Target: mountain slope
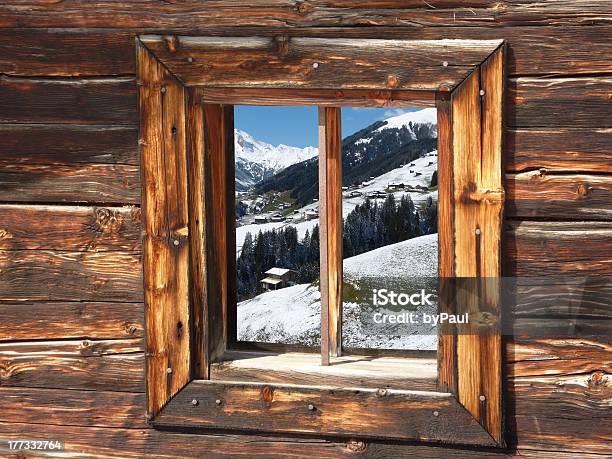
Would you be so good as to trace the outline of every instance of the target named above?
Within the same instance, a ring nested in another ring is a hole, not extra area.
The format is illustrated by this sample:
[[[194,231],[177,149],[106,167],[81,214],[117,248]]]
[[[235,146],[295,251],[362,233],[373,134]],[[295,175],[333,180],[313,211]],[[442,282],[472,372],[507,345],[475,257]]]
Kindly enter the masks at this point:
[[[342,143],[343,169],[343,182],[345,186],[357,184],[390,171],[421,157],[437,148],[436,109],[425,109],[420,111],[406,113],[377,122],[345,138]],[[291,197],[297,200],[298,204],[305,205],[318,195],[318,160],[314,157],[306,161],[292,165],[256,185],[255,189],[259,194],[271,191],[290,191]]]
[[[238,191],[243,191],[252,187],[263,180],[296,163],[302,162],[317,155],[318,150],[314,147],[300,148],[281,144],[276,146],[257,140],[244,131],[236,129],[235,136],[236,187]]]

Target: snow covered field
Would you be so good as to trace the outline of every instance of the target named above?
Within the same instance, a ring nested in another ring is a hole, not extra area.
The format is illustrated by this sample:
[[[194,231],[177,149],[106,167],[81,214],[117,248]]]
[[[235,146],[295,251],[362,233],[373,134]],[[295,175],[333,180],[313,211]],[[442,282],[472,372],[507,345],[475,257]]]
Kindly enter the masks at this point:
[[[391,287],[401,285],[397,290],[407,292],[401,281],[415,280],[416,284],[437,277],[437,234],[432,234],[390,245],[344,260],[345,283],[350,284],[353,298],[344,301],[343,346],[398,349],[436,349],[436,329],[428,325],[414,324],[400,324],[377,329],[375,333],[367,326],[368,319],[363,315],[371,315],[374,307],[371,303],[370,291],[363,286],[387,284]],[[238,340],[293,344],[318,345],[320,338],[320,293],[317,285],[301,284],[274,291],[267,292],[237,304]],[[418,312],[435,313],[436,305],[425,308],[419,308]],[[418,290],[420,286],[412,283],[411,287]]]

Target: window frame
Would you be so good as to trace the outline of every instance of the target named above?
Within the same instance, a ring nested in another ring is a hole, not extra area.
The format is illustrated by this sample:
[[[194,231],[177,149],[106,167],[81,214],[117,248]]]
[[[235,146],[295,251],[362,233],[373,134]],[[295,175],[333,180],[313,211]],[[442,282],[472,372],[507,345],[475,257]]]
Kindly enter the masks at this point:
[[[501,334],[463,335],[441,330],[438,349],[438,392],[427,391],[343,388],[209,380],[211,363],[223,355],[232,339],[232,270],[233,233],[227,226],[233,219],[233,104],[319,105],[319,126],[328,142],[320,155],[321,218],[339,210],[334,203],[342,188],[327,187],[325,182],[341,180],[339,106],[434,106],[438,109],[439,193],[439,272],[441,277],[501,278],[501,232],[504,196],[501,162],[505,47],[503,41],[448,40],[428,41],[319,39],[303,38],[140,36],[136,41],[139,92],[143,222],[143,264],[145,295],[147,415],[152,425],[175,428],[198,427],[297,433],[320,433],[358,438],[387,438],[496,446],[503,446],[503,422]],[[320,245],[332,248],[331,269],[324,269],[332,299],[322,311],[322,360],[340,354],[341,227],[327,224]],[[500,305],[499,284],[484,282],[486,306],[499,319]],[[372,414],[366,423],[355,407],[367,405]],[[441,309],[452,311],[455,305],[441,297]],[[409,68],[417,58],[424,66]],[[329,267],[329,255],[320,264]],[[210,218],[223,213],[226,219]]]

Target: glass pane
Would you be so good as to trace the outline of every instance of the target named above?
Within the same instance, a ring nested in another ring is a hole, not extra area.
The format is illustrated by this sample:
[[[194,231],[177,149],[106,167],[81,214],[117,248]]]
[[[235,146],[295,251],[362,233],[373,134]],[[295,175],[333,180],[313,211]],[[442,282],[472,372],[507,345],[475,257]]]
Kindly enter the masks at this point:
[[[436,350],[436,327],[423,322],[437,313],[437,280],[438,258],[437,223],[437,137],[435,109],[349,109],[342,109],[343,139],[343,253],[344,259],[343,310],[343,347],[354,348]]]
[[[316,107],[290,107],[236,106],[235,111],[236,240],[237,268],[237,336],[239,341],[292,344],[318,347],[320,339],[319,249],[317,115]]]

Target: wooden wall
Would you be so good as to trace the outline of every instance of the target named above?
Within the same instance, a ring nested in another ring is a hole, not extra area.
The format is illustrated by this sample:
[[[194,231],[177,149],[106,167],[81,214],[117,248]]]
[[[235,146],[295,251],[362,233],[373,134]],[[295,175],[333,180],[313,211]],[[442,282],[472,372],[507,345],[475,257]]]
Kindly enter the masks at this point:
[[[50,2],[43,0],[5,0],[0,5],[0,456],[10,456],[5,440],[28,437],[65,440],[68,449],[86,456],[135,457],[150,456],[179,457],[213,455],[343,457],[491,457],[493,453],[428,445],[349,442],[332,438],[290,438],[216,433],[207,435],[152,430],[145,423],[139,172],[134,37],[141,32],[246,35],[295,35],[391,38],[505,38],[509,44],[507,116],[505,162],[508,197],[504,247],[505,275],[612,275],[612,26],[611,0],[391,0],[364,2],[353,0],[263,0],[252,6],[243,1],[175,2],[155,0]],[[543,458],[611,455],[610,376],[612,346],[609,335],[590,338],[562,339],[516,338],[505,342],[505,374],[509,453]],[[580,313],[601,322],[610,312],[611,296],[600,288]],[[511,305],[512,312],[536,315],[541,303],[527,296]]]

